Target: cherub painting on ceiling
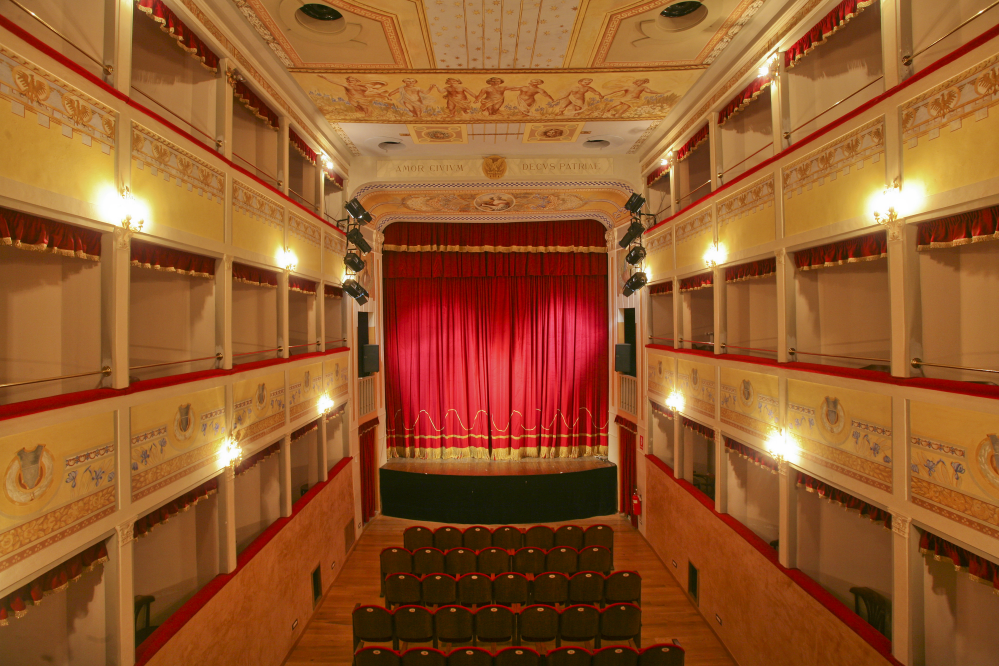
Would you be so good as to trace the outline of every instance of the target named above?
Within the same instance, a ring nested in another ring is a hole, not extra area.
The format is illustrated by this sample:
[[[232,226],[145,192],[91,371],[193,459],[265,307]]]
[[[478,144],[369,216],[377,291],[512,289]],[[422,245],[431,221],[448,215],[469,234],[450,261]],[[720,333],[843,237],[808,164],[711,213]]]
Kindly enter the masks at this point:
[[[554,72],[538,78],[537,72],[502,72],[502,76],[480,72],[343,74],[295,72],[295,76],[330,122],[404,122],[413,120],[449,122],[514,122],[528,120],[568,118],[587,120],[614,119],[655,119],[664,117],[696,79],[699,72],[678,70],[626,75],[619,72],[597,72],[580,77],[578,73]]]

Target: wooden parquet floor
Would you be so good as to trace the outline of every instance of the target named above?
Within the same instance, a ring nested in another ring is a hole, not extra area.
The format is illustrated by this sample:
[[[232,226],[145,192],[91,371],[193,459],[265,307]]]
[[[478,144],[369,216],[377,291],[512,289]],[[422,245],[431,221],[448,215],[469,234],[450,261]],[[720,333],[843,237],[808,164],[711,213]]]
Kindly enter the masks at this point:
[[[615,530],[615,569],[639,571],[643,578],[642,603],[643,619],[642,646],[671,642],[676,639],[686,651],[686,666],[735,666],[735,662],[646,541],[623,516],[616,515],[571,522],[583,525],[605,522]],[[379,596],[379,554],[383,548],[402,545],[402,530],[413,524],[438,525],[377,515],[359,539],[335,582],[323,599],[299,640],[285,661],[286,666],[313,664],[350,664],[352,660],[352,635],[351,612],[355,604],[380,604],[384,601]]]

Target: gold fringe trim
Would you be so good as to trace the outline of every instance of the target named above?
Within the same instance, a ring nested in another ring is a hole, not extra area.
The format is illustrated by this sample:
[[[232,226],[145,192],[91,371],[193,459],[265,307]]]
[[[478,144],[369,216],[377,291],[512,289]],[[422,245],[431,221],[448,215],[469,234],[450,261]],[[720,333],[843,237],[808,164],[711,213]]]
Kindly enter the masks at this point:
[[[275,127],[271,124],[271,120],[267,117],[258,113],[256,109],[251,105],[249,99],[241,96],[236,91],[233,87],[233,95],[253,116],[262,121],[271,129],[274,131],[278,131],[280,127]]]
[[[15,620],[22,618],[28,613],[28,609],[39,605],[47,597],[67,589],[71,583],[77,582],[85,574],[95,570],[98,567],[109,561],[109,556],[104,556],[96,560],[89,565],[83,568],[80,574],[70,579],[65,583],[54,589],[43,592],[43,598],[39,600],[34,600],[29,597],[25,602],[27,607],[22,611],[15,611],[13,616]],[[8,626],[11,622],[8,620],[0,620],[0,626]]]
[[[856,13],[845,17],[843,23],[835,27],[818,42],[813,42],[811,46],[793,60],[790,65],[787,65],[786,69],[793,68],[797,63],[801,59],[812,51],[818,46],[825,43],[830,37],[844,27],[854,18],[862,12],[866,8],[873,4],[876,0],[862,0],[858,3]]]
[[[207,70],[213,73],[217,73],[217,69],[206,65],[203,58],[197,55],[197,49],[189,49],[183,45],[181,36],[175,35],[171,29],[167,27],[165,19],[153,16],[151,8],[146,8],[136,3],[136,8],[147,15],[152,20],[159,24],[160,30],[173,39],[179,48],[190,55],[195,59]]]
[[[289,141],[289,144],[308,162],[316,166],[316,162],[309,157],[295,142]]]
[[[9,237],[0,238],[0,245],[5,245],[21,250],[43,252],[50,252],[54,254],[96,261],[100,261],[99,255],[90,255],[83,252],[78,252],[52,247],[51,248],[46,244],[37,244],[33,245],[23,243],[19,240],[14,240]]]
[[[197,498],[189,505],[181,509],[176,513],[157,523],[148,528],[147,531],[140,535],[135,535],[136,539],[145,537],[149,534],[158,526],[165,524],[168,520],[174,516],[187,511],[197,505],[201,501],[215,494],[218,490],[211,490],[205,495]]]
[[[475,246],[453,245],[398,245],[384,244],[383,251],[410,252],[439,252],[462,253],[607,253],[606,246],[495,246],[491,245]]]
[[[251,285],[264,287],[269,288],[276,288],[277,285],[250,280],[233,276],[233,280],[243,283]]]
[[[808,487],[801,483],[797,483],[797,487],[800,488],[804,487],[807,492],[814,493],[823,500],[839,506],[848,512],[853,511],[857,512],[860,517],[865,517],[861,514],[860,509],[847,506],[843,503],[823,495],[819,495],[815,489]],[[891,528],[884,520],[870,517],[868,519],[872,522],[877,523],[881,523],[883,528],[887,530],[891,530]]]
[[[168,272],[173,272],[178,274],[202,278],[213,278],[214,276],[210,274],[193,271],[185,271],[170,267],[166,267],[158,265],[154,265],[149,263],[142,263],[137,260],[132,260],[130,263],[132,266],[159,271]]]
[[[779,474],[779,470],[775,468],[772,468],[763,464],[749,456],[735,449],[729,447],[725,447],[727,451],[729,451],[765,470],[769,471],[775,475]]]
[[[820,265],[807,266],[797,269],[802,271],[818,269],[853,263],[857,263],[867,261],[871,261],[883,259],[887,257],[887,253],[882,253],[882,254],[865,257],[851,258],[833,262],[826,262]]]
[[[772,79],[758,91],[754,93],[751,97],[743,102],[726,116],[725,119],[718,123],[719,127],[723,126],[727,120],[743,110],[763,93],[768,92],[771,85],[773,85],[773,81]]]
[[[976,236],[969,238],[957,239],[953,241],[943,242],[933,242],[927,245],[917,245],[917,251],[924,251],[930,249],[938,249],[956,247],[980,242],[999,241],[999,230],[992,235]]]
[[[993,582],[970,573],[969,568],[954,564],[955,571],[959,572],[963,572],[973,581],[990,586],[994,594],[999,595],[999,588],[995,587]],[[929,549],[920,548],[919,550],[922,555],[930,557],[939,562],[948,562],[953,564],[953,560],[948,557],[939,555]]]

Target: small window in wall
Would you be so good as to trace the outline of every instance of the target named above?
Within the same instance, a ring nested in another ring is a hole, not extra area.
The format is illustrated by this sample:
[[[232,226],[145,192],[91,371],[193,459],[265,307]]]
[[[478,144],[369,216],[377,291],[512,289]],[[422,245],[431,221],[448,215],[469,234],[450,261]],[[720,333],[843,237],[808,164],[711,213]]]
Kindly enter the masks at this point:
[[[318,335],[316,294],[317,290],[317,283],[295,276],[289,276],[289,335],[290,355],[294,356],[317,351]]]
[[[684,341],[683,348],[710,351],[714,351],[714,300],[713,277],[712,273],[705,273],[680,280],[679,287],[681,300],[682,334]]]
[[[725,352],[735,354],[775,358],[777,351],[777,304],[776,259],[772,257],[727,268],[725,273],[726,285],[726,339]]]
[[[277,357],[278,330],[277,325],[277,276],[275,272],[247,265],[234,263],[232,270],[233,277],[232,294],[232,315],[233,365]]]
[[[688,594],[689,594],[696,607],[699,605],[699,572],[692,562],[688,562]]]

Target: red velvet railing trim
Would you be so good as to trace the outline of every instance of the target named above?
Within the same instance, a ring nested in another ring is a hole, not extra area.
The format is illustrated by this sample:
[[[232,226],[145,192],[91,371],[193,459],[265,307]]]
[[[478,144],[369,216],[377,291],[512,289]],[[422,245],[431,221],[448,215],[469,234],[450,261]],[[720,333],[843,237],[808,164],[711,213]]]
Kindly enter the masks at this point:
[[[845,25],[865,8],[873,4],[876,0],[844,0],[825,16],[802,37],[789,47],[785,54],[785,68],[791,68],[803,57],[817,46],[823,43],[833,34]]]
[[[374,417],[360,425],[358,429],[358,436],[362,435],[375,428],[379,423],[378,417]]]
[[[0,245],[5,245],[20,249],[53,253],[61,255],[99,261],[101,252],[101,232],[51,220],[6,208],[0,207]]]
[[[177,45],[183,50],[199,61],[204,67],[214,73],[218,71],[219,57],[196,35],[167,7],[159,0],[136,0],[136,8],[160,25],[161,30],[176,41]]]
[[[267,104],[242,81],[237,80],[233,88],[234,97],[257,118],[267,123],[272,129],[277,130],[280,128],[280,123],[279,116],[267,106]]]
[[[137,519],[134,524],[134,534],[136,538],[142,537],[148,533],[155,527],[166,522],[176,514],[187,510],[202,500],[215,493],[218,488],[218,477],[214,477],[192,490],[179,496]]]
[[[278,281],[277,273],[272,271],[238,263],[233,263],[232,270],[232,274],[233,280],[253,285],[269,287],[278,287]]]
[[[253,468],[256,465],[271,456],[279,452],[281,444],[281,442],[276,442],[248,457],[242,459],[238,465],[234,469],[235,476],[239,476]]]
[[[668,174],[670,169],[669,165],[661,165],[647,176],[647,186],[650,186],[664,176]]]
[[[619,414],[615,416],[615,424],[623,427],[633,433],[637,434],[638,428],[636,424],[631,420]]]
[[[999,595],[999,564],[986,559],[956,545],[945,539],[922,529],[922,533],[919,546],[920,552],[939,561],[948,560],[952,562],[956,570],[966,572],[974,581],[989,585],[993,588],[993,592]]]
[[[726,282],[733,282],[768,276],[776,273],[776,257],[758,260],[726,268],[725,277]]]
[[[64,590],[72,583],[80,579],[84,573],[92,570],[109,559],[105,541],[101,541],[62,562],[22,587],[0,598],[0,626],[7,626],[12,619],[20,618],[27,614],[29,606],[37,605],[48,595]]]
[[[715,436],[715,431],[711,428],[686,417],[681,417],[681,422],[682,426],[699,434],[709,439],[713,440]]]
[[[809,492],[815,492],[820,497],[834,503],[839,504],[848,510],[856,510],[863,516],[874,522],[882,522],[886,528],[891,529],[891,513],[868,503],[848,493],[816,479],[800,471],[797,474],[797,487],[803,487]]]
[[[917,250],[923,251],[928,249],[945,248],[980,242],[999,240],[999,205],[987,208],[949,216],[921,223],[917,226]]]
[[[207,278],[214,277],[216,260],[213,258],[137,240],[133,240],[130,245],[131,265],[150,269],[173,272],[185,275]]]
[[[289,289],[293,291],[297,291],[302,293],[315,295],[317,292],[317,283],[297,276],[289,276]]]
[[[289,128],[289,139],[291,146],[307,160],[314,165],[317,163],[318,157],[317,153],[295,132],[293,128]]]
[[[326,284],[328,285],[324,285],[324,296],[327,298],[342,299],[343,295],[343,291],[342,287],[339,287]]]
[[[724,441],[725,447],[760,467],[768,470],[775,474],[779,472],[777,463],[769,454],[759,451],[754,448],[725,436]]]
[[[873,233],[811,248],[794,252],[794,258],[795,264],[799,270],[808,270],[858,262],[876,260],[887,257],[887,235],[885,231],[879,231]]]
[[[721,126],[731,117],[743,109],[763,93],[768,90],[772,81],[770,76],[765,76],[756,78],[720,111],[718,117],[718,125]]]
[[[706,123],[702,128],[695,133],[692,137],[679,148],[676,154],[676,161],[678,162],[685,159],[704,141],[708,139],[709,131],[708,126]]]
[[[705,273],[686,278],[681,279],[679,283],[679,291],[683,292],[696,290],[713,285],[713,273],[708,272]]]
[[[659,404],[652,400],[650,400],[651,410],[656,413],[663,415],[666,419],[673,420],[674,418],[674,412],[669,408]]]
[[[650,295],[655,295],[672,294],[673,290],[673,280],[663,281],[649,286],[648,290]]]

